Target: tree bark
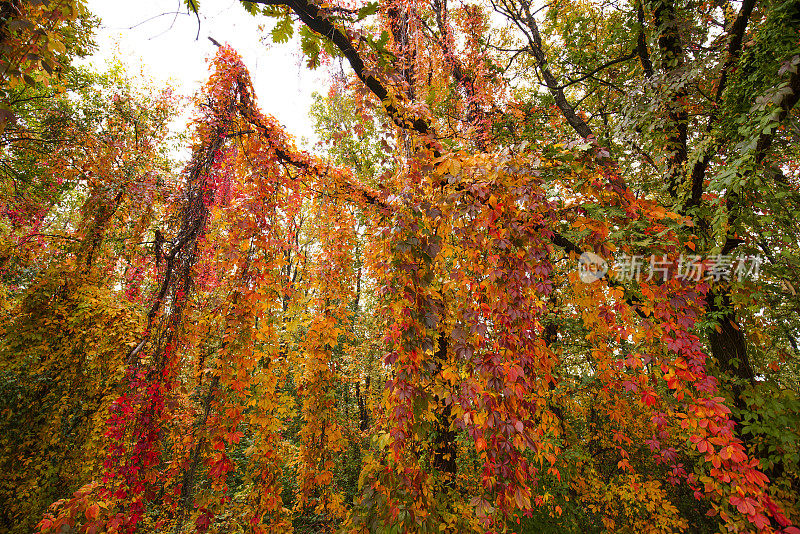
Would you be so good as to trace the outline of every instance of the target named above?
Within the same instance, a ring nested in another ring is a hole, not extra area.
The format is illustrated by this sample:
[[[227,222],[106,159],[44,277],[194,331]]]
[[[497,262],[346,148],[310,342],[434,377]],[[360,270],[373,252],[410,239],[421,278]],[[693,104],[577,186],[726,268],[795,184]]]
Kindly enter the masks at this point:
[[[445,486],[452,488],[454,484],[457,467],[456,459],[457,455],[456,432],[452,426],[452,404],[444,405],[436,394],[433,398],[441,409],[434,425],[435,433],[433,457],[433,467],[445,476]],[[448,341],[447,335],[443,332],[439,335],[438,348],[434,356],[436,363],[437,373],[443,368],[447,359]]]

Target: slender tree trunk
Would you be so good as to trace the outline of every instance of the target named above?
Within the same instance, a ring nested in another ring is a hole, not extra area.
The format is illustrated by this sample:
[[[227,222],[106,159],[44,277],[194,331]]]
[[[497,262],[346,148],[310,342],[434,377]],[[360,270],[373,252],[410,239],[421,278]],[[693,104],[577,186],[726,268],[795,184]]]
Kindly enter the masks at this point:
[[[179,505],[178,514],[174,527],[173,534],[179,534],[182,530],[186,515],[187,508],[192,505],[192,496],[198,467],[202,458],[202,450],[205,445],[206,439],[203,435],[199,442],[195,444],[189,464],[184,472],[179,500]],[[212,396],[216,389],[219,383],[219,377],[215,376],[210,383],[208,391],[203,402],[203,415],[196,428],[202,430],[205,426],[210,413]]]
[[[452,406],[443,404],[437,394],[434,399],[441,410],[434,425],[435,433],[433,459],[433,467],[444,475],[446,487],[453,488],[457,469],[456,459],[457,455],[456,432],[452,426]],[[445,333],[441,333],[438,342],[439,346],[434,356],[436,363],[437,374],[443,368],[447,360],[448,338]]]

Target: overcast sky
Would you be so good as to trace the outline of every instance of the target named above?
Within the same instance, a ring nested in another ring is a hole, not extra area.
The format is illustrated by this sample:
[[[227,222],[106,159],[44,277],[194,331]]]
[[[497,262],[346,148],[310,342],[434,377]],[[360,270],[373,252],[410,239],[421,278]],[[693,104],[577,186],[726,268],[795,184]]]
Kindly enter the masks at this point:
[[[187,14],[182,0],[137,0],[126,2],[115,0],[87,0],[88,8],[103,21],[96,37],[100,49],[91,62],[96,68],[103,69],[107,61],[115,56],[120,56],[133,74],[142,70],[158,82],[171,81],[175,89],[186,95],[191,95],[203,84],[208,74],[206,59],[214,54],[215,48],[207,36],[233,46],[242,56],[251,74],[261,110],[278,118],[291,135],[314,140],[312,124],[307,115],[313,91],[324,94],[327,89],[324,70],[311,71],[306,68],[295,43],[272,44],[269,33],[273,23],[264,17],[253,17],[244,11],[238,0],[200,0],[199,39],[198,21],[194,14]]]

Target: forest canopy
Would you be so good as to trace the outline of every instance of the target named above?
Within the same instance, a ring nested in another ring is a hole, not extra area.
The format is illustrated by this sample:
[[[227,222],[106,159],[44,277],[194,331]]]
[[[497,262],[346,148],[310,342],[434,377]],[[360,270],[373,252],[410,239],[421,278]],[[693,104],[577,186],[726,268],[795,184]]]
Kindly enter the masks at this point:
[[[192,117],[184,132],[170,128],[187,104],[170,88],[131,75],[119,64],[102,73],[85,66],[99,21],[80,0],[1,0],[0,19],[0,533],[322,533],[754,532],[800,534],[800,225],[800,3],[796,0],[635,0],[622,2],[498,0],[241,0],[241,7],[271,30],[268,54],[298,46],[309,69],[339,63],[342,67],[307,112],[321,142],[304,150],[270,113],[286,103],[258,100],[247,66],[232,46],[217,42],[205,85],[191,98]],[[183,9],[200,19],[204,3],[187,0]]]

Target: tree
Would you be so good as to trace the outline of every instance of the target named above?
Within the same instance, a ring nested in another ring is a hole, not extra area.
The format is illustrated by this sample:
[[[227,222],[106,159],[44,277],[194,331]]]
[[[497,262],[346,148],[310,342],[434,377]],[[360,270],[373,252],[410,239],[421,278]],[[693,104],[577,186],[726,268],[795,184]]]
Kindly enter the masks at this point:
[[[64,493],[38,524],[39,532],[56,532],[66,524],[84,532],[333,530],[391,532],[541,530],[797,532],[796,373],[794,321],[794,208],[797,193],[794,130],[798,85],[797,3],[698,5],[658,1],[610,6],[560,1],[538,11],[526,1],[481,5],[390,1],[358,7],[289,0],[242,2],[250,12],[278,17],[273,36],[285,41],[299,19],[302,46],[312,67],[331,55],[346,58],[356,78],[319,103],[314,114],[333,142],[332,163],[298,150],[276,121],[256,108],[246,68],[232,49],[220,47],[209,82],[196,99],[192,154],[154,236],[152,291],[142,293],[141,327],[126,329],[118,354],[126,368],[104,426],[105,460],[70,497]],[[59,262],[94,263],[96,236],[110,226],[108,196],[89,196],[74,250]],[[33,285],[19,296],[12,317],[30,322],[45,351],[78,335],[47,333],[45,320],[23,312],[37,291]],[[8,328],[4,342],[12,366],[24,356]],[[575,270],[578,257],[601,268],[593,274]],[[353,457],[361,464],[357,491],[352,490]],[[121,291],[110,278],[100,280],[110,296]],[[394,161],[385,164],[374,147],[384,145]],[[765,264],[758,280],[751,271],[763,252]]]
[[[165,146],[168,122],[174,115],[175,101],[168,91],[149,98],[138,94],[118,71],[102,77],[75,72],[62,97],[43,95],[44,107],[34,98],[18,116],[27,118],[27,142],[13,140],[5,164],[8,180],[17,186],[3,199],[3,341],[0,357],[3,371],[2,468],[9,474],[2,484],[3,524],[15,532],[29,532],[38,521],[35,516],[77,482],[94,476],[104,454],[103,433],[109,403],[119,394],[120,373],[125,361],[124,349],[141,331],[143,274],[150,268],[150,254],[142,254],[141,245],[160,213],[168,180]]]

